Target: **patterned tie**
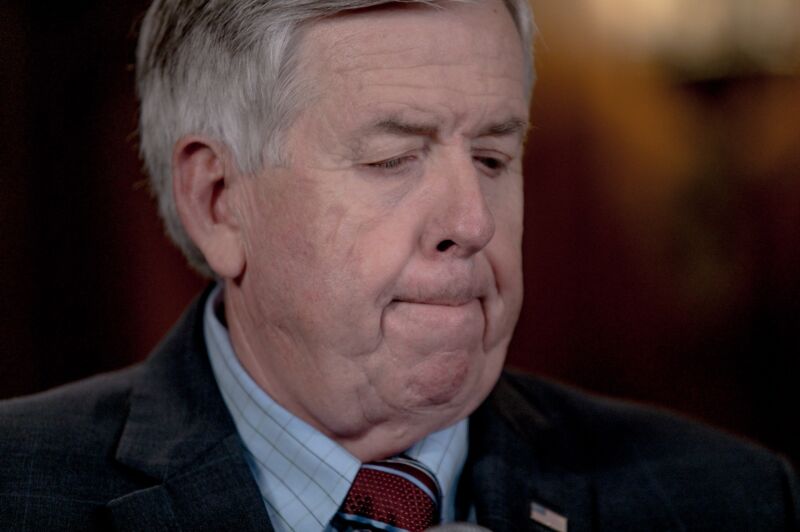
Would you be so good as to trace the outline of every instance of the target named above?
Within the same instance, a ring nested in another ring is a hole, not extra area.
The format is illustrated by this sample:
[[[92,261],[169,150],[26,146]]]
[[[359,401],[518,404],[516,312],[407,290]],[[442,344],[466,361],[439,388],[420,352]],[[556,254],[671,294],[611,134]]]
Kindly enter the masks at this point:
[[[424,465],[403,455],[385,460],[363,464],[357,475],[345,500],[331,523],[338,532],[346,532],[368,530],[421,532],[438,523],[441,491],[434,475]]]

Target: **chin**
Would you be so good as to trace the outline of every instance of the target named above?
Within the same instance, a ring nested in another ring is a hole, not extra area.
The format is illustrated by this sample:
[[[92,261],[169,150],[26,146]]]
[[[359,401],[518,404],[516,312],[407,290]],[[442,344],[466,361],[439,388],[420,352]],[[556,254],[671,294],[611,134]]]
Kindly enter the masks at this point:
[[[484,364],[484,353],[457,352],[434,355],[422,365],[417,366],[406,382],[404,394],[410,394],[414,409],[425,409],[449,406],[459,408],[467,401],[474,397],[474,392],[479,383]]]

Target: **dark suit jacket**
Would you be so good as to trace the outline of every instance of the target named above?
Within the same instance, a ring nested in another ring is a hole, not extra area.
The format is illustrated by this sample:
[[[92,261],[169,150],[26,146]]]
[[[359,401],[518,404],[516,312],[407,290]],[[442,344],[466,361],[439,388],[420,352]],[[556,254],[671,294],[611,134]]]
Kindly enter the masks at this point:
[[[34,396],[0,404],[0,530],[272,530],[260,494],[243,457],[240,441],[220,396],[209,365],[203,337],[201,301],[192,306],[150,359],[140,365]],[[598,400],[554,384],[505,374],[487,401],[471,416],[469,457],[459,492],[461,500],[474,505],[479,523],[495,531],[545,530],[529,519],[531,500],[569,517],[569,532],[589,530],[798,530],[798,491],[795,476],[785,462],[767,452],[673,417],[609,400]]]

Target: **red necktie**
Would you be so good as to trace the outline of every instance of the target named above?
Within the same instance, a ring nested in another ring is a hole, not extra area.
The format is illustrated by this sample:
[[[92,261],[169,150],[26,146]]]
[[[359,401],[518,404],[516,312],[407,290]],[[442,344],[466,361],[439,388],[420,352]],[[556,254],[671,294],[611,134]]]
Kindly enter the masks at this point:
[[[439,522],[439,507],[441,492],[437,481],[432,473],[419,462],[403,456],[385,460],[363,464],[357,475],[345,500],[331,523],[338,532],[347,532],[355,530],[386,530],[388,525],[393,528],[413,532],[421,532]]]

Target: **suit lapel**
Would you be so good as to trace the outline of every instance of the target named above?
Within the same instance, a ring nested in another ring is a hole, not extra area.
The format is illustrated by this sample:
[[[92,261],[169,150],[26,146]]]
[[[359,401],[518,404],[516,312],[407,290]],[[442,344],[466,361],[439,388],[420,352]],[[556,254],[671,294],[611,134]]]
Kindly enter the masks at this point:
[[[140,368],[131,397],[129,413],[117,447],[116,458],[119,463],[142,474],[151,486],[111,501],[108,505],[112,523],[119,530],[272,530],[262,499],[244,458],[236,431],[220,395],[210,367],[203,337],[202,310],[207,293],[191,306],[173,331],[156,350],[155,354]]]
[[[560,391],[549,383],[522,392],[504,375],[487,401],[470,419],[470,455],[466,476],[479,523],[495,531],[551,531],[558,528],[550,528],[531,519],[531,503],[536,503],[555,515],[566,518],[568,532],[582,532],[600,527],[612,530],[684,530],[653,477],[639,458],[638,451],[625,441],[601,444],[605,419],[584,407],[564,406],[577,401],[567,396],[572,392]],[[621,521],[611,516],[624,516]]]
[[[239,443],[235,436],[231,436],[212,449],[200,460],[153,487],[137,491],[110,502],[108,506],[114,528],[119,531],[150,530],[198,530],[273,531],[258,490],[253,488],[251,475],[238,449]]]
[[[593,501],[592,484],[588,476],[578,474],[563,465],[562,454],[571,452],[559,442],[558,426],[519,395],[505,380],[501,379],[491,396],[470,419],[470,447],[467,471],[471,501],[474,506],[478,523],[496,532],[511,531],[540,531],[551,530],[531,520],[531,504],[535,503],[568,520],[568,531],[577,532],[591,529]]]

